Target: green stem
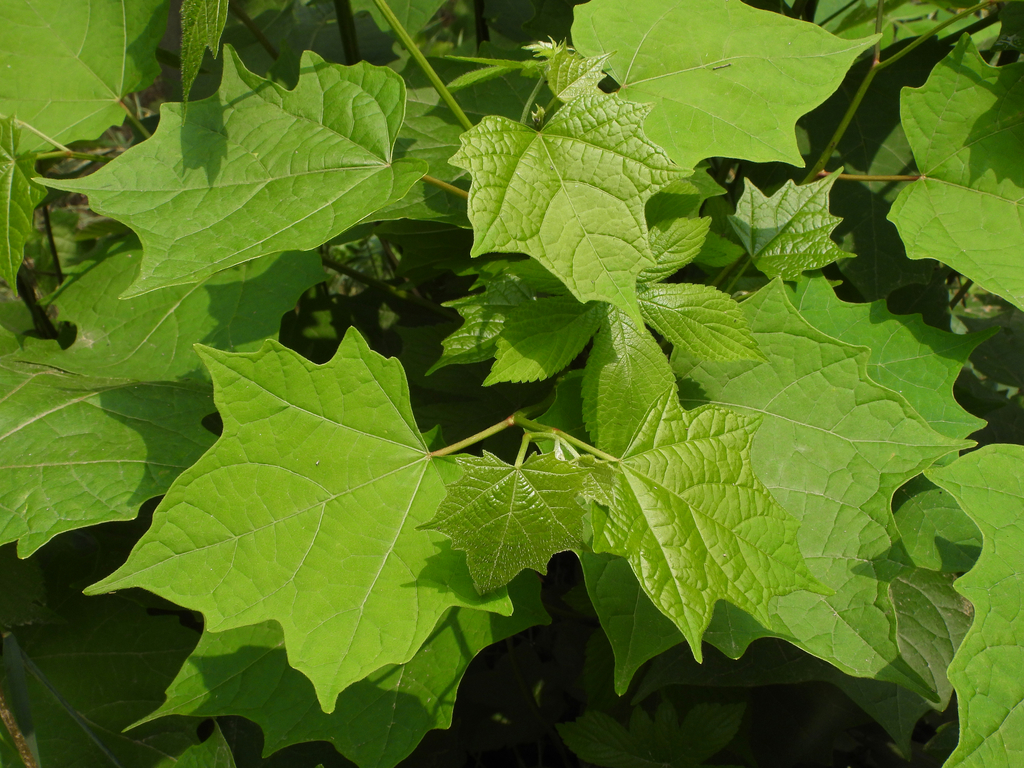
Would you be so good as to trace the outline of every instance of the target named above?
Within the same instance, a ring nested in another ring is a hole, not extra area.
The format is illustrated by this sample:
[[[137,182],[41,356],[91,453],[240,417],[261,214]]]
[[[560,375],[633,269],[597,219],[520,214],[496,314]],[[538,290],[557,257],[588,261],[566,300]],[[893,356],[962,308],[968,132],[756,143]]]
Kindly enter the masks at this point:
[[[279,54],[276,48],[259,27],[246,12],[237,0],[229,0],[229,9],[239,20],[275,61],[278,58]]]
[[[451,110],[465,130],[472,130],[473,124],[466,115],[409,34],[390,8],[385,0],[374,0],[375,4],[398,37],[403,46],[414,59],[423,71],[441,98]]]
[[[532,433],[524,432],[521,444],[515,463],[515,467],[517,468],[521,467],[525,459],[527,451],[532,440]]]
[[[48,143],[65,153],[71,153],[72,150],[43,133],[29,124],[15,118],[15,121],[19,127],[28,130]]]
[[[345,54],[346,62],[350,66],[355,64],[361,59],[355,25],[351,7],[350,0],[334,0],[339,31]]]
[[[526,124],[528,118],[529,118],[532,107],[544,84],[546,78],[540,77],[526,102],[521,116],[520,123]]]
[[[884,61],[875,60],[854,96],[836,130],[817,161],[800,184],[812,182],[824,168],[839,144],[877,73],[898,61],[947,27],[965,17],[991,6],[997,0],[987,0],[969,8],[938,24],[904,48]]]
[[[873,63],[876,64],[880,61],[881,47],[881,35],[884,18],[884,10],[885,0],[876,0],[876,17],[875,32],[879,37],[875,44],[874,49]]]
[[[462,440],[430,453],[430,456],[435,458],[450,455],[475,444],[516,424],[514,415],[513,415],[490,427]]]
[[[748,255],[738,261],[740,267],[732,277],[727,287],[723,288],[724,293],[731,295],[736,284],[743,275],[745,274],[747,267],[752,261],[751,257]]]
[[[128,120],[138,132],[145,139],[151,138],[152,134],[142,123],[139,119],[124,102],[122,99],[119,103],[125,111]]]
[[[474,17],[475,23],[476,45],[477,51],[479,51],[480,45],[484,42],[489,41],[489,29],[485,15],[485,7],[484,9],[485,0],[474,0]]]
[[[711,287],[718,287],[725,279],[729,274],[742,260],[741,258],[723,267],[715,277],[710,284]]]
[[[34,154],[34,160],[61,159],[73,159],[88,160],[101,163],[110,162],[113,158],[104,156],[78,152],[69,151],[43,152]]]
[[[448,183],[428,175],[424,175],[421,180],[425,183],[430,184],[446,191],[450,193],[468,200],[468,192]]]
[[[860,174],[851,174],[841,173],[835,177],[840,180],[845,180],[865,182],[912,182],[921,179],[922,175],[882,175]],[[822,171],[818,175],[819,179],[829,175],[827,172]]]
[[[322,263],[330,269],[350,277],[399,300],[418,305],[447,320],[457,319],[458,315],[453,311],[440,306],[416,294],[404,291],[393,286],[386,282],[365,274],[344,264],[322,257]]]
[[[948,305],[951,310],[961,301],[963,301],[973,284],[973,280],[967,278],[963,283]]]
[[[520,411],[512,416],[515,425],[542,435],[549,435],[606,461],[618,462],[619,458],[605,452],[557,428],[551,427],[527,418]]]

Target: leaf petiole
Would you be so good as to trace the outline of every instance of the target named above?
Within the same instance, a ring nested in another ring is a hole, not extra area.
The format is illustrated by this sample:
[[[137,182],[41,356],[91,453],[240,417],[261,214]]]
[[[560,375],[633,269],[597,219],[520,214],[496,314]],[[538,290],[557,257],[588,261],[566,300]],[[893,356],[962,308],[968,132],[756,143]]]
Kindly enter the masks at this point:
[[[618,462],[619,458],[605,452],[559,429],[526,418],[520,411],[511,417],[516,425],[533,432],[537,435],[549,436],[557,441],[561,441],[593,455],[606,461]]]

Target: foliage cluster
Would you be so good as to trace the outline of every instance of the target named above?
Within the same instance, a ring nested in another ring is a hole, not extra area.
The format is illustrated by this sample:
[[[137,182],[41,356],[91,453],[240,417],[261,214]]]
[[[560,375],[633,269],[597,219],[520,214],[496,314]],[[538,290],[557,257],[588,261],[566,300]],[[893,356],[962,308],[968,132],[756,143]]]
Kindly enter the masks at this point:
[[[1024,1],[887,0],[187,0],[0,0],[0,299],[0,627],[3,631],[0,766],[586,766],[1019,766],[1024,763],[1024,524],[1024,62]]]

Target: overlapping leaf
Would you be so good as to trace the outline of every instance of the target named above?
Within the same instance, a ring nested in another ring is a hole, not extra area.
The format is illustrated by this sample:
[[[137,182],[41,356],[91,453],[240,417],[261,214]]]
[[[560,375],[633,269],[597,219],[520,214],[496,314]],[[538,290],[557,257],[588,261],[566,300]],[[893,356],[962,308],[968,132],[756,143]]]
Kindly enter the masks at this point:
[[[398,19],[401,24],[410,34],[415,35],[424,28],[437,11],[443,4],[443,0],[389,0],[388,5]],[[368,12],[381,30],[391,32],[391,27],[380,12],[374,0],[350,0],[353,13]]]
[[[1024,140],[1024,90],[1021,86],[1024,62],[997,68],[986,63],[969,37],[964,36],[950,55],[936,66],[924,87],[902,91],[901,108],[903,123],[923,178],[905,187],[894,204],[888,218],[896,224],[911,259],[934,258],[939,260],[1024,309],[1024,282],[1021,255],[1024,251],[1024,166],[1018,160]]]
[[[221,35],[227,19],[229,2],[225,0],[183,0],[181,7],[181,65],[182,89],[185,101],[200,69],[205,51],[209,48],[215,59],[219,52]]]
[[[484,385],[506,381],[523,382],[547,378],[559,372],[580,353],[600,324],[603,312],[601,303],[593,302],[582,304],[569,296],[556,296],[527,301],[519,304],[509,312],[508,318],[496,341],[496,360]]]
[[[398,74],[363,63],[350,67],[328,64],[311,52],[303,54],[298,85],[290,92],[247,71],[232,48],[226,47],[223,79],[218,94],[190,105],[186,121],[179,105],[164,106],[159,127],[153,138],[133,148],[88,178],[46,182],[54,187],[88,194],[92,209],[128,224],[140,237],[145,250],[139,276],[126,295],[136,295],[167,286],[195,282],[224,269],[277,251],[312,249],[404,195],[427,168],[420,160],[393,160],[393,149],[404,114],[406,88]]]
[[[843,41],[818,27],[727,0],[638,0],[626,4],[615,0],[594,0],[574,12],[573,40],[584,55],[612,54],[609,71],[620,85],[622,97],[658,105],[648,123],[648,134],[685,168],[711,156],[737,157],[755,161],[781,161],[802,166],[795,135],[795,120],[822,102],[838,87],[854,59],[875,40]]]
[[[583,517],[588,509],[576,499],[583,496],[588,469],[548,454],[532,455],[522,466],[513,466],[486,452],[482,457],[464,456],[457,459],[463,476],[450,487],[435,516],[423,527],[441,532],[450,538],[454,548],[466,552],[467,563],[476,587],[482,594],[505,585],[526,567],[546,574],[548,561],[556,553],[579,547],[583,539]]]
[[[926,477],[953,495],[981,530],[984,541],[981,555],[973,570],[956,581],[956,590],[974,604],[975,619],[949,669],[949,677],[957,693],[961,741],[946,765],[1009,768],[1024,758],[1021,734],[1024,729],[1024,679],[1018,674],[1024,659],[1021,579],[1024,568],[1024,537],[1020,512],[1024,499],[1023,475],[1024,451],[1020,446],[994,445],[964,456],[949,466],[928,470]]]
[[[726,294],[710,286],[681,283],[645,286],[639,289],[638,294],[642,315],[650,325],[673,344],[679,354],[697,359],[722,360],[762,359],[739,304]]]
[[[164,492],[181,471],[193,464],[213,441],[213,436],[201,426],[201,419],[214,410],[208,387],[198,383],[142,382],[71,375],[54,369],[15,363],[10,356],[0,360],[0,468],[5,478],[0,490],[0,544],[18,540],[19,555],[26,557],[61,532],[109,521],[133,519],[141,502]]]
[[[995,332],[962,335],[949,333],[929,326],[917,315],[892,315],[882,300],[869,304],[851,304],[840,301],[825,279],[817,277],[798,285],[795,304],[804,319],[829,336],[850,344],[869,347],[868,374],[878,383],[902,394],[936,431],[953,438],[965,438],[985,425],[984,421],[973,416],[962,408],[953,397],[953,385],[972,351]]]
[[[871,381],[866,368],[870,351],[834,340],[806,323],[787,299],[778,280],[741,304],[766,362],[702,363],[673,359],[677,372],[689,379],[680,386],[684,404],[718,403],[765,418],[750,447],[753,471],[785,509],[800,520],[799,545],[815,576],[836,591],[831,597],[800,592],[772,599],[767,633],[783,637],[850,674],[888,680],[934,696],[900,658],[888,584],[903,567],[888,557],[898,535],[888,504],[895,490],[942,456],[971,444],[936,433],[902,396]],[[743,643],[764,632],[752,629]]]
[[[29,180],[34,175],[33,162],[30,158],[19,158],[18,151],[20,132],[12,118],[0,119],[0,234],[0,276],[11,288],[16,285],[15,277],[23,259],[25,244],[34,231],[33,210],[43,196],[43,191]]]
[[[892,506],[895,519],[901,535],[901,540],[914,564],[922,568],[949,573],[959,573],[971,570],[981,552],[982,536],[977,527],[952,496],[923,477],[917,477],[897,491],[893,498]]]
[[[770,198],[766,197],[750,183],[746,184],[743,195],[737,204],[737,214],[729,217],[729,223],[759,270],[770,277],[781,277],[788,280],[796,279],[803,271],[822,267],[834,261],[852,255],[843,251],[830,239],[830,235],[841,220],[829,214],[828,205],[829,193],[838,176],[834,175],[800,187],[789,181]]]
[[[179,759],[176,764],[176,768],[237,768],[231,749],[218,725],[214,723],[214,731],[204,742],[189,748]]]
[[[644,204],[652,194],[687,172],[675,167],[661,149],[643,137],[642,123],[650,108],[598,93],[581,97],[566,105],[539,131],[505,118],[487,117],[462,136],[462,148],[449,162],[470,171],[473,179],[468,208],[475,235],[472,255],[494,252],[527,252],[559,278],[580,301],[607,300],[639,320],[635,290],[636,277],[655,262],[647,238]]]
[[[38,349],[17,355],[19,359],[46,363],[74,373],[110,377],[126,377],[142,380],[165,380],[206,375],[192,344],[201,343],[226,351],[239,352],[257,349],[265,338],[277,336],[283,314],[294,307],[303,290],[325,279],[319,256],[312,252],[291,252],[264,257],[218,273],[197,284],[167,287],[130,299],[117,298],[133,281],[142,259],[141,247],[134,239],[102,242],[89,258],[69,269],[65,283],[48,301],[59,309],[61,319],[76,324],[75,343],[67,350]]]
[[[503,591],[481,599],[474,590],[462,553],[452,552],[441,535],[416,529],[430,518],[444,494],[441,478],[414,420],[401,364],[370,351],[360,335],[350,329],[333,360],[319,367],[271,341],[255,353],[229,354],[206,348],[201,354],[212,376],[225,431],[215,446],[173,485],[155,514],[154,523],[121,569],[89,590],[94,593],[138,585],[205,615],[207,628],[217,632],[275,619],[283,628],[290,664],[311,678],[324,712],[333,712],[337,694],[375,669],[411,659],[449,606],[474,606],[507,612],[511,607]]]
[[[653,402],[623,454],[615,480],[613,499],[607,510],[594,510],[594,551],[617,554],[628,559],[649,598],[676,624],[699,660],[702,637],[718,600],[726,600],[767,622],[769,600],[804,589],[824,589],[810,574],[797,547],[797,521],[781,508],[751,471],[749,444],[761,420],[711,406],[684,413],[673,387]]]
[[[581,552],[580,559],[589,596],[613,651],[615,659],[614,689],[619,696],[625,695],[635,673],[645,662],[683,641],[683,637],[673,623],[657,609],[641,588],[627,561],[618,557]]]
[[[80,0],[70,4],[59,0],[7,0],[4,5],[4,22],[0,27],[0,70],[5,74],[0,83],[0,115],[14,116],[61,143],[96,138],[109,127],[124,122],[125,110],[120,101],[124,96],[147,87],[160,72],[155,53],[166,24],[168,0]],[[24,142],[26,150],[54,149],[48,143],[34,134]]]
[[[551,621],[541,605],[538,579],[526,573],[509,586],[516,612],[508,618],[473,610],[449,609],[415,656],[407,664],[385,666],[343,691],[333,714],[322,713],[309,680],[288,665],[283,632],[274,621],[217,633],[206,632],[167,690],[167,701],[142,722],[175,714],[209,717],[237,714],[256,721],[264,731],[264,752],[269,754],[291,744],[316,740],[327,741],[361,768],[390,768],[406,757],[430,729],[450,727],[459,683],[470,662],[482,648],[529,627]]]
[[[599,447],[615,455],[622,454],[654,401],[674,385],[674,377],[664,353],[644,326],[636,324],[624,312],[608,307],[587,360],[582,387],[584,421],[591,436]]]

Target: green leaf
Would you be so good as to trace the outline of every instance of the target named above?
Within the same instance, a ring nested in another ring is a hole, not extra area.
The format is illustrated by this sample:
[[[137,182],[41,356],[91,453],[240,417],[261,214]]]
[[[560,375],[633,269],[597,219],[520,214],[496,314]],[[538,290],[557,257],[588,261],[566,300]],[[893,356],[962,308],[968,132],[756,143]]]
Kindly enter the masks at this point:
[[[682,402],[695,406],[712,402],[765,418],[750,447],[753,472],[770,490],[774,498],[800,521],[799,546],[814,575],[836,593],[825,597],[802,591],[771,600],[771,621],[744,638],[744,643],[763,633],[782,637],[850,674],[895,682],[927,695],[933,695],[900,658],[888,583],[903,568],[888,556],[898,534],[888,503],[895,490],[944,455],[971,444],[939,434],[900,395],[873,382],[868,375],[869,350],[833,340],[807,323],[787,299],[781,282],[777,280],[740,304],[766,362],[706,363],[695,365],[682,359],[672,360],[678,374],[688,379],[681,384]]]
[[[220,39],[227,19],[229,2],[225,0],[183,0],[181,7],[181,72],[183,99],[187,101],[189,93],[201,66],[205,50],[209,49],[215,59],[219,55]]]
[[[935,258],[1024,309],[1024,288],[1020,256],[1024,249],[1024,173],[1017,160],[1024,137],[1024,125],[1019,116],[1024,107],[1024,95],[1019,88],[1024,62],[996,68],[985,63],[971,39],[965,35],[950,55],[936,66],[923,88],[903,90],[901,100],[903,123],[923,178],[905,187],[893,206],[888,218],[896,224],[911,259]]]
[[[18,355],[19,359],[49,364],[74,373],[145,380],[170,380],[188,376],[200,378],[206,375],[192,346],[200,342],[229,352],[256,350],[265,338],[277,336],[283,314],[292,309],[302,292],[325,278],[318,253],[292,252],[264,257],[220,272],[194,285],[165,287],[130,299],[116,298],[131,285],[143,257],[137,241],[132,239],[102,242],[86,259],[66,271],[66,282],[47,300],[59,309],[61,319],[74,323],[78,329],[73,346],[63,351],[41,350]]]
[[[697,258],[708,235],[711,222],[710,217],[698,218],[673,218],[652,222],[652,206],[648,204],[647,211],[650,245],[657,264],[646,269],[637,277],[642,282],[656,282],[666,279]]]
[[[483,362],[495,356],[497,349],[497,340],[510,314],[515,307],[534,298],[534,293],[526,283],[512,275],[501,275],[495,280],[485,282],[485,291],[448,302],[444,305],[456,309],[463,318],[463,324],[443,340],[444,354],[428,371],[428,375],[439,369],[452,364],[467,364]]]
[[[408,33],[414,36],[424,28],[440,7],[444,4],[444,0],[388,0],[388,5]],[[380,12],[374,0],[351,0],[352,13],[368,12],[373,18],[379,29],[393,34],[390,26]]]
[[[982,539],[981,532],[952,496],[922,477],[916,477],[896,492],[892,504],[894,517],[902,537],[902,542],[915,565],[927,569],[949,573],[961,573],[972,569],[981,551]]]
[[[828,194],[839,175],[833,175],[801,187],[788,180],[780,190],[770,197],[766,197],[749,182],[737,206],[737,214],[729,216],[729,223],[759,270],[770,277],[781,277],[787,280],[796,279],[805,270],[816,269],[851,255],[843,251],[830,239],[830,234],[842,220],[828,214]]]
[[[37,560],[33,559],[24,560],[17,558],[15,548],[11,546],[0,547],[0,582],[6,586],[0,596],[0,630],[6,631],[19,626],[36,623],[58,623],[62,620],[46,607],[47,598],[43,572]]]
[[[614,653],[614,691],[620,696],[625,695],[636,671],[650,659],[681,643],[684,639],[676,627],[651,601],[643,591],[628,562],[624,558],[593,554],[583,551],[580,555],[587,591]]]
[[[313,249],[404,195],[426,169],[422,161],[394,160],[391,153],[404,115],[405,86],[392,71],[362,63],[349,68],[327,63],[311,52],[304,53],[298,86],[290,92],[247,71],[232,48],[225,46],[225,69],[219,93],[189,106],[187,122],[175,104],[162,108],[160,126],[152,139],[128,151],[89,177],[46,182],[56,188],[88,194],[92,209],[128,224],[142,238],[144,256],[138,279],[125,295],[134,296],[167,286],[196,282],[226,268],[278,251]]]
[[[155,514],[153,524],[121,569],[89,589],[93,593],[140,586],[205,615],[207,629],[217,632],[273,619],[283,626],[291,665],[311,678],[324,711],[333,712],[338,693],[377,668],[410,660],[448,607],[463,605],[507,612],[511,607],[503,591],[482,599],[476,594],[461,555],[449,549],[440,535],[416,529],[432,516],[443,495],[442,480],[414,420],[401,364],[373,353],[356,331],[349,331],[331,362],[319,367],[270,340],[256,353],[230,354],[203,347],[200,353],[211,373],[225,430],[216,445],[174,483]]]
[[[213,733],[201,744],[189,748],[178,760],[175,768],[236,768],[236,764],[230,747],[224,737],[219,727],[215,722]]]
[[[683,168],[712,156],[736,157],[759,162],[776,160],[803,166],[796,142],[795,120],[825,100],[838,87],[854,59],[875,41],[875,37],[852,41],[841,40],[816,26],[726,0],[641,0],[624,4],[616,0],[594,0],[574,12],[573,40],[583,55],[612,54],[609,71],[619,84],[622,97],[657,105],[647,128],[652,140],[664,147]]]
[[[473,178],[468,209],[475,235],[472,255],[494,252],[526,252],[563,281],[580,301],[607,300],[639,320],[635,291],[636,276],[656,262],[647,240],[644,204],[652,194],[688,172],[675,168],[663,151],[643,136],[642,123],[650,108],[598,93],[581,97],[561,108],[539,132],[506,118],[488,116],[462,136],[462,148],[449,162],[470,171]]]
[[[482,457],[460,456],[457,461],[462,471],[461,478],[447,488],[447,495],[434,516],[423,528],[439,531],[451,539],[453,548],[464,551],[477,590],[484,594],[506,584],[527,567],[546,575],[548,561],[556,553],[580,547],[584,536],[583,517],[588,509],[577,500],[583,493],[588,469],[550,454],[532,455],[521,467],[507,464],[486,451]]]
[[[141,382],[70,375],[50,368],[20,365],[7,358],[0,360],[0,463],[5,479],[0,495],[0,544],[18,540],[19,556],[28,556],[59,533],[107,521],[134,519],[142,502],[164,492],[179,473],[195,462],[214,440],[199,421],[214,408],[207,387],[197,383]]]
[[[615,455],[621,455],[655,400],[668,389],[674,387],[674,376],[665,355],[646,328],[633,322],[625,313],[608,306],[587,361],[582,386],[584,420],[588,431],[600,448]]]
[[[6,0],[4,8],[4,22],[0,29],[0,70],[5,73],[0,85],[0,115],[19,118],[63,145],[82,139],[95,139],[110,126],[123,124],[126,113],[119,100],[150,85],[160,71],[154,52],[164,32],[168,11],[167,0],[82,0],[70,4],[57,0]],[[52,150],[52,145],[33,134],[24,148],[29,151]]]
[[[874,381],[903,395],[920,415],[937,431],[949,437],[963,439],[984,426],[986,422],[969,414],[953,399],[953,384],[974,349],[996,332],[972,334],[952,334],[926,325],[919,315],[891,315],[883,299],[866,305],[841,302],[824,278],[817,277],[799,283],[794,303],[803,318],[827,335],[844,342],[869,348],[868,373]]]
[[[712,287],[687,283],[643,286],[637,291],[644,320],[673,344],[678,354],[697,359],[726,361],[748,359],[763,359],[751,334],[739,304],[728,295]]]
[[[557,296],[524,301],[511,310],[496,343],[496,360],[484,384],[488,385],[500,382],[523,382],[545,379],[559,372],[579,354],[600,325],[603,306],[595,301],[583,305],[570,297]]]
[[[607,714],[597,711],[589,711],[573,723],[559,723],[556,727],[569,748],[581,759],[593,764],[613,768],[690,768],[702,764],[704,760],[724,748],[738,732],[743,714],[743,705],[698,704],[689,711],[680,724],[673,704],[666,700],[660,704],[653,719],[640,707],[634,707],[628,730]]]
[[[151,616],[139,603],[113,595],[91,600],[73,594],[53,606],[64,622],[56,624],[19,628],[16,633],[21,648],[123,766],[145,766],[155,768],[175,768],[177,759],[195,743],[197,721],[177,716],[135,729],[130,726],[160,703],[162,693],[195,644],[196,634],[180,625],[177,615]],[[28,677],[28,690],[43,766],[107,766],[112,764],[48,690],[32,676]],[[0,682],[7,683],[0,668]]]
[[[988,768],[1010,768],[1020,756],[1024,690],[1019,672],[1024,651],[1020,640],[1024,635],[1020,607],[1022,596],[1019,574],[1024,570],[1024,537],[1020,513],[1024,492],[1021,483],[1024,447],[995,444],[961,457],[949,466],[928,470],[927,478],[951,494],[980,529],[984,539],[981,556],[973,569],[955,582],[956,590],[974,605],[975,619],[949,668],[949,677],[957,694],[961,740],[946,766],[984,766]]]
[[[35,233],[33,213],[36,206],[44,196],[44,192],[29,180],[34,176],[34,161],[29,157],[19,157],[18,150],[20,132],[12,118],[0,119],[0,230],[3,234],[0,244],[0,277],[13,289],[16,285],[16,276],[23,259],[25,242]]]
[[[801,590],[822,588],[808,570],[797,547],[797,521],[784,511],[751,471],[749,449],[761,419],[710,406],[684,413],[673,387],[652,404],[622,456],[610,508],[594,512],[594,551],[618,554],[628,559],[650,599],[677,625],[699,660],[701,639],[718,600],[726,600],[767,622],[769,599]]]
[[[572,50],[562,47],[550,59],[547,72],[547,84],[554,96],[564,103],[599,90],[598,85],[604,77],[603,69],[610,55],[583,58]]]
[[[516,608],[513,616],[506,618],[476,610],[449,609],[413,658],[405,664],[384,666],[343,691],[333,714],[322,713],[310,681],[287,664],[283,631],[274,621],[216,633],[206,632],[167,690],[167,701],[142,722],[173,714],[211,717],[236,714],[258,722],[264,732],[264,753],[269,754],[292,744],[316,740],[328,741],[345,756],[363,768],[390,768],[408,756],[430,728],[450,728],[459,684],[473,658],[483,648],[534,625],[551,622],[541,604],[539,580],[526,573],[508,586]]]

